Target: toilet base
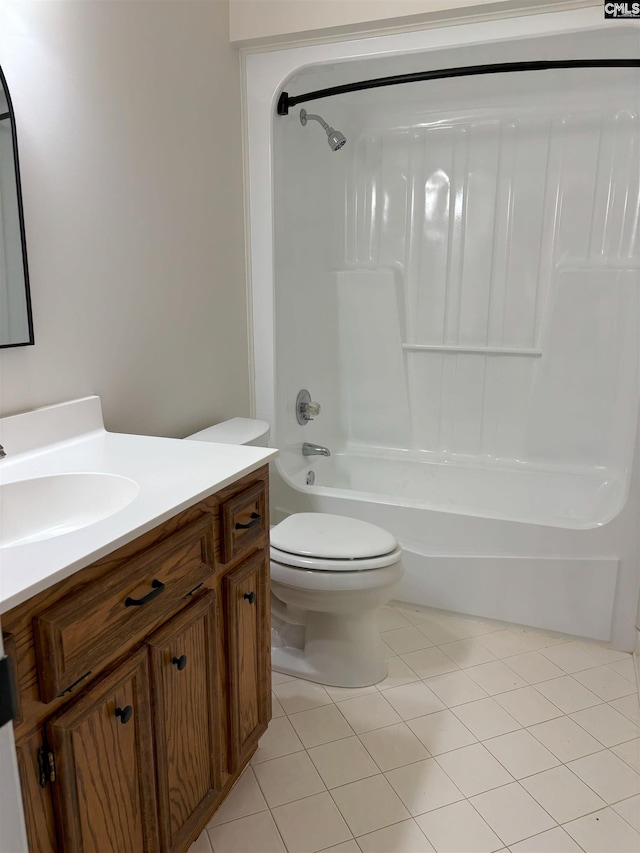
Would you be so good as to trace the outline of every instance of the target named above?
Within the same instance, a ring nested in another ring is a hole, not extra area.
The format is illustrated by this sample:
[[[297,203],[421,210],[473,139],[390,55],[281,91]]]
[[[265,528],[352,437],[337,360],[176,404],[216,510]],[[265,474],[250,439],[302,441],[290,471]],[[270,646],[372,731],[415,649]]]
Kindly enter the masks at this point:
[[[356,688],[373,685],[383,680],[388,672],[381,641],[378,634],[375,610],[357,616],[353,614],[346,618],[341,614],[307,611],[306,624],[300,634],[301,647],[289,645],[280,633],[274,620],[272,648],[272,670],[330,686]],[[291,636],[286,639],[291,642]]]

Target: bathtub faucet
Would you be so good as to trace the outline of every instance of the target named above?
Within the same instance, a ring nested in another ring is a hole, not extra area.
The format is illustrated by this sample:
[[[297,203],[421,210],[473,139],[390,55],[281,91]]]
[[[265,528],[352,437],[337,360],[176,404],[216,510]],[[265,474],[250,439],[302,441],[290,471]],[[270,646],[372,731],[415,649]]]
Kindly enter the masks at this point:
[[[327,447],[316,445],[306,442],[304,442],[302,446],[302,455],[307,456],[319,455],[327,457],[331,455],[330,451]]]

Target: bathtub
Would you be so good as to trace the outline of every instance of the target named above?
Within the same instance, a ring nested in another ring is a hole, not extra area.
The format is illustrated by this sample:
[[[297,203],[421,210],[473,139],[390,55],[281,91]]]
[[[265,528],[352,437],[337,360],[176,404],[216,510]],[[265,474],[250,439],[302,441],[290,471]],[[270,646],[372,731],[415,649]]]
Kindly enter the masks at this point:
[[[482,466],[473,463],[436,462],[410,458],[394,458],[370,452],[339,452],[291,475],[289,481],[294,488],[314,494],[464,515],[574,529],[587,529],[601,526],[617,515],[626,501],[627,493],[626,483],[610,479],[605,474],[537,468],[524,464],[518,467]],[[313,471],[313,486],[307,483],[308,471]]]
[[[391,529],[404,548],[405,577],[398,594],[399,600],[608,642],[618,649],[633,649],[640,574],[637,423],[640,381],[640,225],[638,72],[557,72],[565,77],[450,80],[334,97],[307,105],[348,136],[341,153],[330,152],[319,126],[301,126],[296,114],[276,116],[275,105],[283,89],[292,94],[391,73],[520,59],[640,56],[638,28],[603,21],[600,8],[436,27],[376,37],[245,54],[253,358],[255,414],[272,425],[272,443],[282,451],[272,470],[272,507],[276,520],[299,510],[351,515]],[[303,387],[323,406],[320,416],[304,427],[295,420],[295,399]],[[331,457],[302,457],[303,441],[329,447]]]
[[[271,505],[275,522],[294,512],[325,512],[347,515],[377,524],[395,533],[403,548],[405,574],[396,596],[400,601],[608,642],[617,648],[632,651],[635,641],[634,620],[637,603],[638,518],[640,511],[637,477],[632,482],[628,495],[617,495],[624,504],[618,514],[605,524],[584,524],[595,504],[588,505],[580,475],[548,476],[538,471],[539,492],[533,496],[529,471],[502,471],[488,481],[483,470],[474,485],[483,498],[471,504],[465,486],[474,479],[471,467],[398,461],[348,453],[308,460],[292,474],[296,451],[286,449],[271,468]],[[588,485],[592,495],[615,488],[594,477]],[[575,517],[567,520],[565,499],[570,492],[580,500],[569,502]],[[419,480],[431,477],[431,490],[417,493]],[[586,509],[578,527],[575,511],[577,504]],[[494,487],[493,504],[485,498],[488,482]],[[315,484],[305,484],[310,470],[315,473]],[[532,502],[540,516],[537,524],[531,514]],[[517,521],[517,514],[527,515],[529,521]],[[520,479],[520,495],[514,483]]]

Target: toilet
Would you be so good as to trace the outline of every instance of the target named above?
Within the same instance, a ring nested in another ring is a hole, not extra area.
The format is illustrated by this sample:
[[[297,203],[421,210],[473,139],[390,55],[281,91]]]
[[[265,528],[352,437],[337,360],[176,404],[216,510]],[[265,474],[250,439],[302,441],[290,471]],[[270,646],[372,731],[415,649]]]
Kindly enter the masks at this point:
[[[387,676],[387,668],[376,622],[377,611],[390,600],[403,573],[401,548],[391,533],[375,525],[357,519],[320,512],[292,514],[271,529],[270,559],[272,630],[272,667],[275,671],[327,685],[343,687],[363,687],[377,683]],[[268,445],[269,426],[266,422],[244,418],[234,418],[191,435],[187,439],[230,444]]]

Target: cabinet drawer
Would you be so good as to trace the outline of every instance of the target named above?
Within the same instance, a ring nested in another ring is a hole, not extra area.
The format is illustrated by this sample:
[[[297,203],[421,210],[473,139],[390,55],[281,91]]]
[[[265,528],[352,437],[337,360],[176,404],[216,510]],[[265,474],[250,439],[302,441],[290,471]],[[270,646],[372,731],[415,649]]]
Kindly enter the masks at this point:
[[[241,554],[266,532],[268,523],[267,514],[266,490],[264,481],[258,481],[243,491],[221,504],[222,524],[221,529],[222,561],[226,563]]]
[[[41,699],[46,703],[68,691],[90,675],[94,675],[118,652],[140,639],[176,608],[182,598],[213,575],[213,526],[211,516],[204,516],[133,559],[125,561],[107,574],[36,615],[33,624]]]

